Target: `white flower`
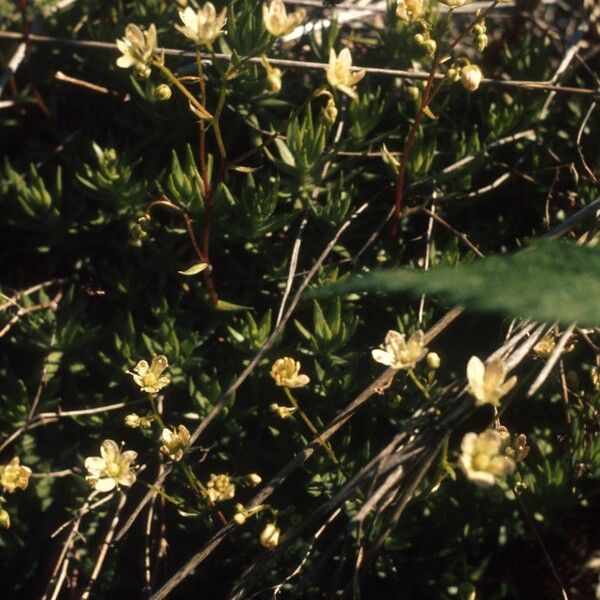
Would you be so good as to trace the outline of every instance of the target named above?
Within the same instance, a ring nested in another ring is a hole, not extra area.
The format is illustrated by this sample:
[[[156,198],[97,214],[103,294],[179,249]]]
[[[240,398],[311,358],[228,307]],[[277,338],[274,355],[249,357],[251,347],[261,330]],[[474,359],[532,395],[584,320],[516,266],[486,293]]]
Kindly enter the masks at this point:
[[[462,67],[461,72],[461,81],[463,85],[468,91],[472,92],[478,89],[482,79],[482,73],[480,69],[477,65],[469,64]]]
[[[163,355],[153,356],[150,366],[145,360],[139,361],[132,371],[125,371],[132,376],[135,382],[143,391],[153,394],[158,393],[158,391],[170,383],[170,380],[165,376],[161,375],[168,366],[168,359]]]
[[[265,527],[260,536],[260,542],[265,548],[270,549],[274,549],[278,545],[280,536],[280,529],[273,523],[268,523]]]
[[[492,429],[479,434],[473,433],[467,433],[464,437],[461,444],[461,455],[458,461],[458,465],[467,477],[477,485],[481,487],[492,487],[496,482],[496,478],[511,474],[515,469],[515,461],[501,453],[506,442],[501,433]]]
[[[153,23],[144,33],[136,24],[128,24],[125,30],[125,34],[124,38],[116,40],[117,47],[122,54],[117,60],[117,66],[124,68],[135,67],[141,76],[148,77],[150,73],[150,67],[157,48],[157,35],[155,27]]]
[[[296,26],[300,25],[306,16],[306,10],[300,9],[288,16],[283,0],[272,0],[271,2],[262,4],[263,20],[265,27],[269,33],[275,37],[279,37],[291,32]]]
[[[469,393],[474,396],[476,405],[491,404],[498,407],[500,399],[508,393],[515,385],[517,381],[516,375],[505,381],[507,367],[503,360],[499,359],[492,360],[487,366],[477,356],[472,356],[469,361],[467,367],[467,377],[469,385]]]
[[[290,418],[297,409],[294,407],[288,407],[279,405],[276,403],[272,403],[270,406],[270,410],[274,412],[279,418],[284,419]]]
[[[175,25],[176,29],[198,45],[207,45],[212,43],[217,37],[223,33],[223,28],[227,20],[226,16],[227,8],[225,8],[217,15],[214,5],[210,2],[206,2],[202,8],[196,12],[191,7],[187,7],[184,11],[179,11],[179,15],[184,25]]]
[[[386,334],[383,348],[372,350],[372,356],[374,360],[387,366],[397,369],[409,369],[414,367],[427,353],[427,349],[424,345],[424,333],[420,330],[416,332],[406,341],[405,336],[397,331],[391,330]]]
[[[169,456],[174,461],[179,461],[183,456],[185,448],[189,445],[190,439],[190,434],[188,429],[184,425],[179,425],[177,429],[169,430],[171,429],[164,428],[162,432],[161,439],[163,446],[160,447],[161,451]]]
[[[340,90],[352,98],[356,98],[356,93],[353,87],[366,75],[364,70],[351,72],[352,62],[352,58],[349,49],[344,47],[338,56],[333,48],[330,51],[329,63],[326,74],[328,81],[332,87]]]
[[[300,374],[300,362],[288,357],[284,357],[275,361],[271,369],[270,373],[277,385],[290,388],[304,387],[308,384],[310,380],[308,376],[304,374]]]
[[[107,439],[103,441],[100,450],[101,456],[88,457],[85,461],[85,467],[89,474],[86,479],[97,491],[104,492],[109,492],[119,485],[130,486],[135,482],[136,476],[132,469],[131,464],[137,457],[136,451],[129,451],[121,452],[119,447],[115,441]]]

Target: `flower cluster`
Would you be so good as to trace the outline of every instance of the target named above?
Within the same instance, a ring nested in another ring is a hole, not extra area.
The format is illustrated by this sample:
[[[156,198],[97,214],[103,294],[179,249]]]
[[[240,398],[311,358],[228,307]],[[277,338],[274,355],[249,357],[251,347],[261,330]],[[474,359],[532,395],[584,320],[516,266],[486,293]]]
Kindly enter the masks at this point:
[[[206,486],[209,500],[213,503],[219,502],[231,499],[235,496],[235,485],[232,481],[229,475],[224,474],[216,475],[212,473]]]

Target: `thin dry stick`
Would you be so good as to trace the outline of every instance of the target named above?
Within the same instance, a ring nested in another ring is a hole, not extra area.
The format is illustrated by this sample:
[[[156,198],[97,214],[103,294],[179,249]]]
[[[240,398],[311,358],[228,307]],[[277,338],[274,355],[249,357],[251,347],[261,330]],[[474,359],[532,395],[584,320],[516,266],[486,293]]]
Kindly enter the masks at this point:
[[[431,211],[426,208],[421,208],[421,210],[430,216],[432,220],[435,220],[441,224],[455,235],[459,239],[471,250],[480,258],[484,258],[484,254],[470,241],[466,235],[457,230],[453,227],[446,221],[436,213],[433,210]]]
[[[544,382],[545,382],[553,368],[558,361],[572,334],[576,326],[573,324],[564,332],[551,354],[546,363],[528,390],[527,395],[529,397],[533,396],[539,389]]]
[[[127,500],[127,495],[121,490],[121,496],[113,518],[100,550],[98,557],[87,586],[81,597],[81,600],[88,600],[90,596],[91,590],[101,571],[120,518],[120,514]]]
[[[532,90],[553,91],[557,93],[578,94],[595,96],[599,94],[596,89],[560,86],[541,81],[492,79],[483,77],[480,84],[508,88],[516,88],[526,90]],[[46,44],[74,48],[113,51],[117,50],[116,44],[84,40],[73,40],[37,35],[31,35],[28,40],[33,44]],[[364,67],[354,66],[353,70],[364,70],[371,74],[410,80],[425,80],[429,79],[429,73],[377,67]],[[324,63],[274,58],[267,58],[272,65],[293,69],[326,70],[329,63]],[[167,56],[194,58],[195,52],[166,48],[160,50]],[[0,32],[0,39],[23,40],[23,35],[19,32]],[[215,53],[214,57],[218,59],[230,60],[230,55]],[[260,58],[248,58],[247,63],[260,64]],[[203,62],[212,59],[213,55],[209,54],[202,54]],[[443,79],[443,75],[435,75],[436,80]]]
[[[586,126],[592,114],[596,107],[596,100],[590,106],[579,128],[576,140],[576,145],[579,156],[583,166],[585,170],[592,180],[593,182],[598,183],[598,180],[592,170],[587,163],[584,156],[583,151],[581,144],[581,139]]]
[[[434,197],[431,204],[431,210],[426,212],[430,215],[429,216],[426,233],[426,239],[425,254],[423,270],[428,272],[430,263],[431,245],[433,230],[434,217],[436,208],[435,199],[436,195],[434,191]],[[419,325],[422,323],[425,306],[425,294],[423,294],[420,300],[418,314],[418,321]]]
[[[65,560],[78,533],[78,530],[83,516],[89,509],[90,504],[93,499],[98,493],[94,490],[89,495],[82,505],[76,517],[68,522],[59,529],[61,530],[68,525],[68,523],[73,522],[72,528],[67,539],[62,545],[61,551],[57,560],[44,594],[41,600],[47,600],[53,585],[54,589],[50,598],[54,600],[57,598],[65,578],[68,566],[68,559]]]

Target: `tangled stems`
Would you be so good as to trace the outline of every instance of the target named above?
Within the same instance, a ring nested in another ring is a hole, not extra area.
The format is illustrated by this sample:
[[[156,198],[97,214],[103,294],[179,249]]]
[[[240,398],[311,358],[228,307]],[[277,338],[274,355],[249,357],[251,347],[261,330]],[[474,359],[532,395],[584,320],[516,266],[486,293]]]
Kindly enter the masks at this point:
[[[330,444],[322,439],[319,434],[317,429],[307,415],[300,407],[297,401],[288,387],[283,387],[284,391],[290,402],[296,410],[313,435],[318,438],[319,442],[328,455],[329,457],[336,466],[340,467],[340,463],[335,454]]]
[[[420,107],[410,128],[403,147],[399,163],[399,169],[396,182],[394,208],[392,215],[391,234],[392,241],[397,238],[402,208],[407,161],[415,139],[416,134],[425,115],[431,115],[429,107],[435,97],[445,82],[444,78],[434,87],[434,81],[439,67],[449,56],[454,49],[466,35],[472,31],[474,26],[479,22],[498,4],[499,0],[494,0],[481,14],[476,16],[468,26],[444,50],[436,52],[433,61],[422,97]]]
[[[206,289],[212,305],[216,307],[218,303],[218,297],[212,276],[212,270],[209,262],[207,253],[201,249],[196,238],[193,228],[192,220],[185,210],[174,204],[169,198],[164,197],[150,203],[146,210],[149,212],[156,206],[163,206],[175,211],[182,216],[186,224],[187,231],[194,250],[200,262],[207,264],[209,268],[204,269],[203,274]]]

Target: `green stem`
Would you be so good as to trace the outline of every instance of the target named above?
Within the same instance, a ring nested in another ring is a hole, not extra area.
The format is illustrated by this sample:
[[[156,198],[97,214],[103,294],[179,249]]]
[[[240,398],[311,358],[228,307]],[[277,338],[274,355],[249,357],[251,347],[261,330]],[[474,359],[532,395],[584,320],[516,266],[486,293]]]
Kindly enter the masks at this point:
[[[208,120],[212,119],[212,115],[208,112],[204,106],[198,102],[198,101],[177,78],[168,67],[156,60],[152,65],[159,69],[164,76],[179,89],[190,102],[198,112],[202,118]]]
[[[289,400],[311,432],[317,439],[332,461],[339,467],[340,463],[330,445],[320,437],[317,429],[309,418],[300,407],[298,403],[292,394],[289,388],[283,387],[284,391]]]
[[[427,390],[419,380],[412,369],[408,369],[407,372],[409,376],[415,385],[423,395],[426,400],[429,400],[429,393]]]
[[[220,128],[220,124],[219,120],[224,107],[226,96],[226,82],[223,81],[220,91],[216,110],[211,122],[213,126],[221,160],[224,162],[226,161],[226,152]]]

